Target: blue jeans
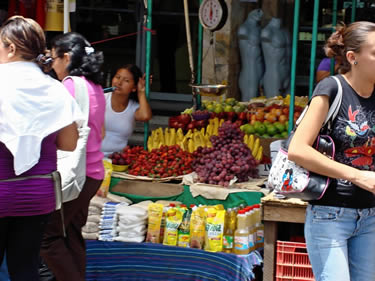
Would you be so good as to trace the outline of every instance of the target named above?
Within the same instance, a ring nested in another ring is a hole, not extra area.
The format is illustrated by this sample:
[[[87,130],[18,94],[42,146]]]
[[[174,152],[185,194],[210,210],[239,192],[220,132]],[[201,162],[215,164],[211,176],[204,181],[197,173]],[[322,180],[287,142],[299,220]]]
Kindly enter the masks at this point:
[[[363,209],[359,209],[314,205],[309,205],[306,212],[305,233],[307,248],[314,275],[316,281],[375,281],[375,208]]]
[[[0,272],[0,281],[9,281],[8,271],[7,269],[6,260],[5,258],[1,261]]]

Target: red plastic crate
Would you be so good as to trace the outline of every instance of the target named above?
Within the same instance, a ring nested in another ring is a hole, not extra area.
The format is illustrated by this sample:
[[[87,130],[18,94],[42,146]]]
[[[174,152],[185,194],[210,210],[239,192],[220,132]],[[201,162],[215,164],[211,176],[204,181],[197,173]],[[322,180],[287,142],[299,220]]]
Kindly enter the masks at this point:
[[[311,265],[309,260],[305,243],[293,242],[281,241],[277,241],[276,264],[276,281],[315,281],[312,270]]]

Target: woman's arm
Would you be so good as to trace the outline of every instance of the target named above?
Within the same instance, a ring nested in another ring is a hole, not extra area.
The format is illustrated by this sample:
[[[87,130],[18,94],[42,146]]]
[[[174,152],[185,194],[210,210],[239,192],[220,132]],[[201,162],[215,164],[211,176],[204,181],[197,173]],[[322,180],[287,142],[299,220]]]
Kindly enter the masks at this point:
[[[74,151],[76,147],[79,136],[76,123],[72,123],[72,124],[60,129],[57,135],[56,144],[58,149],[66,151]]]
[[[299,125],[293,137],[288,150],[288,158],[310,171],[333,178],[337,178],[347,180],[362,188],[375,193],[375,172],[362,171],[330,159],[319,152],[312,147],[315,140],[327,115],[329,108],[329,96],[315,96],[312,100],[305,116]]]
[[[106,133],[105,129],[105,125],[103,124],[101,132],[102,141],[105,137]]]
[[[146,97],[145,90],[145,75],[143,75],[143,77],[139,79],[137,87],[138,98],[139,102],[139,108],[136,110],[135,115],[135,120],[137,121],[141,121],[145,122],[150,120],[152,117],[152,113],[151,108]]]

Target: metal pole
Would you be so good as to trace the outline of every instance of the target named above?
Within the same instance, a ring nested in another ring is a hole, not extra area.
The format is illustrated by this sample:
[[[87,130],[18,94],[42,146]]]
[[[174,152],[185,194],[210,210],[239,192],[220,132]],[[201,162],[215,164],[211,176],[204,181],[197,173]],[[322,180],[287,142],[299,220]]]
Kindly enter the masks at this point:
[[[356,17],[356,16],[357,0],[352,0],[352,4],[351,17],[351,22],[354,22]]]
[[[337,22],[337,0],[333,0],[332,17],[332,32],[334,32],[336,28]],[[331,58],[330,65],[330,74],[333,75],[334,75],[335,71],[335,58]]]
[[[198,85],[202,83],[202,60],[203,40],[203,27],[198,18],[198,41],[197,68],[197,75],[196,82]],[[201,97],[198,93],[196,97],[197,104],[197,108],[200,109],[201,107]],[[200,4],[204,1],[203,0],[199,0],[199,4],[202,5]]]
[[[300,1],[301,0],[295,0],[294,5],[294,14],[293,31],[292,52],[291,78],[291,92],[289,110],[289,117],[288,130],[289,134],[292,130],[293,129],[294,107],[295,94],[296,74],[297,53],[298,41],[299,19]]]
[[[317,42],[318,24],[319,4],[319,0],[314,0],[314,4],[313,25],[312,31],[311,52],[310,65],[309,94],[309,99],[312,95],[314,85],[315,71],[316,50]]]
[[[64,6],[63,23],[63,32],[65,33],[69,32],[69,0],[64,0]]]
[[[147,0],[147,16],[146,25],[148,29],[146,36],[146,78],[145,85],[146,97],[149,101],[150,85],[150,76],[151,54],[151,35],[152,35],[150,30],[152,29],[152,0]],[[149,127],[149,123],[145,121],[144,126],[144,149],[147,150],[147,144]]]

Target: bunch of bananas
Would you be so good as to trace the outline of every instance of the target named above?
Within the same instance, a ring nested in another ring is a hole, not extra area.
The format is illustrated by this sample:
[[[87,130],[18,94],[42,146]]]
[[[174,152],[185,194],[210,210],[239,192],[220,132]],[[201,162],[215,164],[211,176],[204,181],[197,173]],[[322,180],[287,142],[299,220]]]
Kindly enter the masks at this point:
[[[224,119],[219,120],[216,116],[215,118],[209,119],[209,123],[206,128],[197,129],[189,130],[185,135],[181,128],[177,129],[173,128],[165,128],[164,130],[160,127],[157,129],[152,131],[148,139],[147,144],[148,151],[159,148],[163,145],[179,145],[182,149],[191,153],[195,151],[199,147],[211,147],[210,137],[213,135],[218,135],[218,129],[224,121]]]
[[[260,139],[254,136],[253,134],[249,135],[245,134],[244,137],[243,142],[248,146],[252,153],[252,155],[254,158],[256,160],[260,162],[262,160],[263,154],[263,146],[260,145]]]

